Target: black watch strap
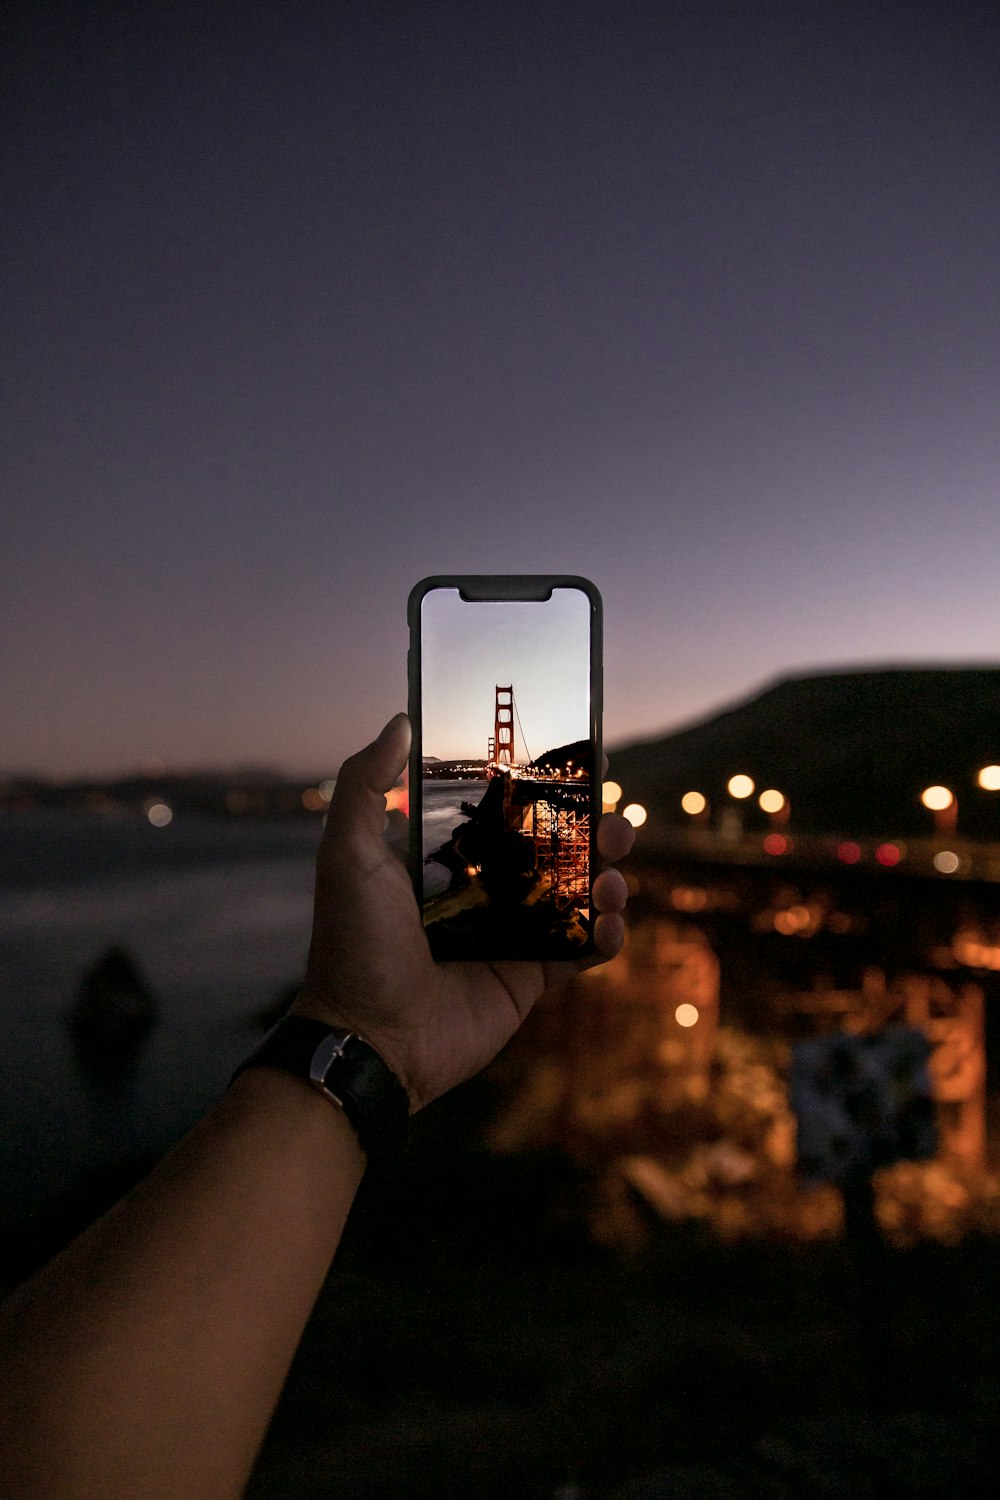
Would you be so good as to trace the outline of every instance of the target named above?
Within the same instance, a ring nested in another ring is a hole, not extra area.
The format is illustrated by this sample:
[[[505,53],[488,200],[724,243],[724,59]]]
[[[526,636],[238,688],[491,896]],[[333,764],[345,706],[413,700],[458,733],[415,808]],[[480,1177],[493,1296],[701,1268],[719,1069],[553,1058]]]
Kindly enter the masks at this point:
[[[231,1082],[249,1067],[268,1066],[294,1073],[342,1109],[354,1128],[370,1165],[387,1165],[403,1151],[410,1108],[406,1090],[373,1046],[355,1033],[331,1027],[320,1021],[295,1015],[283,1017],[236,1070]]]

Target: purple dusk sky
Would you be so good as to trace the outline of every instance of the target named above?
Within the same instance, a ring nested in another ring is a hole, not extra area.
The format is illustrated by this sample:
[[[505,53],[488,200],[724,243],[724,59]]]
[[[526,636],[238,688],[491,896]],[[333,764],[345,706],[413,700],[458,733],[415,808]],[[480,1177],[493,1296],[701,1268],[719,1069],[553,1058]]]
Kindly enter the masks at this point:
[[[657,733],[746,694],[777,674],[840,664],[996,660],[1000,599],[1000,9],[985,0],[605,0],[453,0],[264,4],[14,4],[3,52],[4,429],[0,475],[0,771],[114,772],[158,758],[177,766],[265,763],[319,774],[372,735],[405,700],[406,596],[425,573],[548,571],[593,577],[606,601],[607,743]]]

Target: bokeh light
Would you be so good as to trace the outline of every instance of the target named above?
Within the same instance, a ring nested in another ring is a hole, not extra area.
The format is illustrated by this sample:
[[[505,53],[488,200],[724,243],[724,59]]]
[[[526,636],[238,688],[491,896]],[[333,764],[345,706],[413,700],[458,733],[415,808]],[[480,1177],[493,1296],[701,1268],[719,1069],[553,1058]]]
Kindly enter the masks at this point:
[[[941,874],[953,874],[959,869],[961,862],[960,858],[955,852],[948,850],[942,850],[935,854],[933,861],[934,868]]]
[[[605,810],[613,810],[622,795],[622,788],[618,783],[612,780],[607,780],[602,783],[602,803]]]
[[[952,950],[955,958],[959,963],[975,968],[985,968],[993,970],[1000,970],[1000,947],[986,942],[984,933],[975,930],[963,929],[955,937]]]
[[[846,864],[855,864],[860,861],[862,854],[861,846],[853,841],[843,841],[837,845],[837,856],[840,861]]]
[[[879,845],[875,851],[876,862],[885,867],[891,867],[896,865],[904,858],[905,850],[903,846],[895,843],[888,842]]]
[[[736,799],[742,800],[751,796],[755,789],[755,784],[752,778],[744,774],[737,774],[730,778],[727,784],[727,789],[730,795]]]
[[[785,854],[790,846],[790,841],[784,836],[780,834],[768,834],[763,841],[764,852],[772,856],[780,856]]]
[[[704,910],[708,904],[708,893],[703,887],[679,886],[672,889],[670,896],[671,904],[678,910],[694,912]]]
[[[797,904],[786,909],[778,910],[773,917],[773,926],[775,931],[784,936],[789,936],[805,932],[812,924],[813,918],[809,908],[803,905]]]
[[[936,784],[927,787],[921,794],[921,802],[928,809],[934,811],[942,811],[951,807],[954,801],[954,795],[946,786]]]
[[[689,1028],[697,1024],[699,1017],[699,1012],[696,1006],[690,1003],[681,1003],[675,1010],[675,1019],[681,1027]]]
[[[304,790],[301,795],[302,806],[308,811],[324,811],[327,806],[327,802],[319,788],[311,787]]]
[[[758,800],[761,808],[765,813],[773,814],[781,811],[785,805],[785,797],[779,790],[771,788],[762,792]]]
[[[681,807],[688,814],[693,816],[702,813],[707,806],[707,799],[703,794],[697,791],[689,791],[681,797]]]
[[[647,821],[647,811],[643,805],[636,803],[630,803],[623,810],[623,817],[635,828],[641,827]]]
[[[171,808],[162,801],[154,801],[146,807],[146,814],[148,821],[155,827],[161,828],[167,826],[172,822],[174,814]]]
[[[978,785],[985,790],[994,791],[1000,790],[1000,765],[991,764],[983,767],[979,772],[977,777]]]

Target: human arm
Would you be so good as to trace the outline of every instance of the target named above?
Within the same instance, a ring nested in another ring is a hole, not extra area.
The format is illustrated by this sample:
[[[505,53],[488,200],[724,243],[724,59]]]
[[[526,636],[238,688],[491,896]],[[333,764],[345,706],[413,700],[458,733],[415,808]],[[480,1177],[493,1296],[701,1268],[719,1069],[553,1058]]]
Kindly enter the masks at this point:
[[[364,1170],[364,1158],[345,1116],[290,1075],[256,1068],[242,1075],[214,1110],[144,1182],[17,1293],[0,1317],[0,1493],[29,1500],[72,1500],[125,1496],[141,1500],[236,1496],[241,1492]]]
[[[0,1316],[0,1492],[28,1500],[127,1495],[137,1500],[222,1500],[241,1493],[366,1164],[347,1117],[298,1079],[270,1068],[253,1068],[241,1075],[221,1102],[148,1179],[21,1290]],[[344,764],[319,854],[315,924],[307,980],[295,1010],[362,1032],[390,1064],[417,1109],[485,1064],[511,1035],[541,990],[563,974],[532,965],[433,965],[406,872],[383,842],[384,795],[405,762],[409,725],[398,715],[374,744]],[[595,888],[598,942],[609,956],[620,944],[624,883],[615,871],[604,871]],[[614,819],[600,831],[605,855],[622,854],[630,834]]]

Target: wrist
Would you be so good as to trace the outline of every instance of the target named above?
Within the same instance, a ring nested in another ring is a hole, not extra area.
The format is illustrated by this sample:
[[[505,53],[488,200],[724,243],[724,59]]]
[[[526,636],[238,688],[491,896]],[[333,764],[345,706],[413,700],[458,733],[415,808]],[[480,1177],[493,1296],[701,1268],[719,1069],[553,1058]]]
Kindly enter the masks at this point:
[[[238,1072],[233,1078],[226,1096],[243,1106],[266,1113],[282,1132],[299,1140],[304,1136],[322,1138],[324,1153],[333,1151],[359,1181],[365,1170],[366,1158],[356,1130],[344,1112],[334,1108],[303,1080],[283,1069],[264,1066],[254,1066]]]
[[[286,1016],[276,1024],[233,1075],[233,1084],[249,1070],[267,1069],[284,1071],[344,1114],[354,1129],[370,1165],[389,1166],[403,1151],[410,1104],[406,1090],[377,1049],[357,1032],[299,1012]]]
[[[353,1033],[375,1051],[403,1088],[407,1096],[411,1113],[420,1108],[420,1100],[410,1084],[408,1070],[405,1065],[398,1045],[371,1025],[353,1020],[348,1009],[338,1009],[302,990],[289,1008],[288,1015],[321,1022],[327,1027]]]

